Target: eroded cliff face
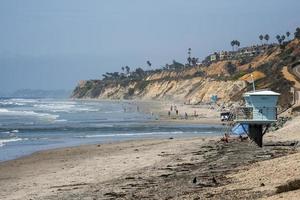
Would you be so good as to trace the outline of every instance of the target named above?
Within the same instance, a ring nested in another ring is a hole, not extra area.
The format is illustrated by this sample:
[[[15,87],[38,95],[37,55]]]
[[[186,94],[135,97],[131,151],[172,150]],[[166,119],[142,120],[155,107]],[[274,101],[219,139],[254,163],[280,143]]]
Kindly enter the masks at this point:
[[[210,102],[212,95],[217,95],[219,102],[240,101],[243,93],[252,89],[252,79],[255,80],[256,89],[270,89],[282,94],[279,99],[279,104],[284,108],[290,107],[293,98],[289,88],[295,84],[282,75],[282,69],[285,67],[291,68],[295,62],[300,59],[300,42],[297,38],[285,44],[269,48],[266,52],[248,60],[243,60],[221,61],[213,63],[209,66],[204,66],[188,67],[170,70],[171,69],[148,72],[141,71],[133,73],[128,76],[122,76],[118,75],[116,79],[110,73],[110,78],[102,80],[97,80],[81,81],[73,92],[72,98],[121,99],[161,100],[172,100],[195,104],[202,102]]]
[[[209,78],[198,77],[187,79],[180,79],[166,80],[158,76],[153,80],[144,82],[144,85],[138,87],[138,82],[132,82],[127,85],[123,85],[115,83],[105,84],[98,82],[85,81],[80,83],[74,91],[73,96],[75,98],[86,98],[109,99],[130,99],[153,100],[172,100],[195,104],[202,102],[210,102],[212,95],[217,95],[220,101],[228,102],[230,98],[240,92],[247,85],[245,81],[219,81]],[[86,91],[82,94],[78,91]]]

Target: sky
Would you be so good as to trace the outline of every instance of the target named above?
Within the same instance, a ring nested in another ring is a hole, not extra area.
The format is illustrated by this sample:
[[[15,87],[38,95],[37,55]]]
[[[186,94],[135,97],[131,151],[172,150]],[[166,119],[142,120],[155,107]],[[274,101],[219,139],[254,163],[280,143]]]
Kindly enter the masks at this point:
[[[187,49],[192,47],[192,56],[202,59],[212,52],[231,49],[230,41],[236,39],[240,41],[241,46],[245,46],[259,43],[258,35],[263,34],[269,34],[274,42],[276,34],[283,34],[287,31],[294,33],[295,28],[300,26],[300,0],[294,0],[190,0],[25,0],[0,0],[0,94],[26,88],[51,90],[60,89],[72,90],[80,80],[99,79],[104,72],[121,71],[121,67],[127,65],[133,69],[139,67],[147,68],[146,60],[150,60],[155,68],[162,66],[175,60],[184,63],[187,56]]]

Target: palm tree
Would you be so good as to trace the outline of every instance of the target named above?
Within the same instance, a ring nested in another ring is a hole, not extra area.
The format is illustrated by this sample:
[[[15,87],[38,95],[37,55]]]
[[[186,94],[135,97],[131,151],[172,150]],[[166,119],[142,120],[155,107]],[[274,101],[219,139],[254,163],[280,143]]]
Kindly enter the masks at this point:
[[[240,47],[238,46],[240,46],[240,42],[237,40],[233,40],[232,42],[231,40],[231,45],[233,49],[234,52],[234,46]]]
[[[259,35],[259,39],[261,40],[261,46],[262,44],[262,40],[263,42],[264,36],[263,35]]]
[[[124,73],[125,68],[123,67],[121,67],[121,68]]]
[[[282,42],[283,41],[286,39],[285,35],[282,35],[281,38]]]
[[[236,42],[237,47],[240,47],[240,43],[237,39]]]
[[[126,66],[125,65],[126,73],[127,74],[129,74],[130,70],[130,67]]]
[[[289,41],[290,32],[288,31],[287,30],[286,35]]]
[[[300,39],[300,28],[298,27],[297,26],[296,31],[294,34],[294,37]]]
[[[281,43],[280,40],[281,40],[281,36],[280,35],[276,35],[276,40],[277,38],[279,45]]]
[[[196,66],[198,61],[198,58],[193,57],[191,61],[193,66]]]
[[[188,49],[188,55],[191,56],[191,50],[193,49],[189,48]]]
[[[268,39],[269,41],[270,37],[267,33],[264,37],[264,38],[267,42],[268,45]]]
[[[286,39],[285,35],[279,36],[281,35],[277,35],[276,38],[277,39],[279,44],[281,45],[284,40]]]
[[[236,40],[232,40],[231,43],[231,45],[234,52],[234,47],[236,43]]]
[[[147,61],[147,65],[151,68],[151,64],[152,65],[150,61]]]
[[[191,65],[192,59],[189,55],[189,57],[187,59],[189,65]]]
[[[189,65],[191,65],[191,59],[192,61],[191,54],[191,50],[193,49],[189,48],[188,49],[188,56],[187,60]]]

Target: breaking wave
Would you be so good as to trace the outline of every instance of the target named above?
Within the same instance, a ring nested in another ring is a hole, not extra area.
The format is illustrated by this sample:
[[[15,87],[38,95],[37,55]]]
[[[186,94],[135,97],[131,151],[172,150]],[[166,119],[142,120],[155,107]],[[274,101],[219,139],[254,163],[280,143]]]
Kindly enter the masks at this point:
[[[2,108],[0,108],[0,117],[1,115],[4,116],[29,116],[45,118],[54,119],[54,120],[58,118],[59,116],[60,115],[55,115],[47,113],[39,113],[32,111],[22,111],[10,110]]]

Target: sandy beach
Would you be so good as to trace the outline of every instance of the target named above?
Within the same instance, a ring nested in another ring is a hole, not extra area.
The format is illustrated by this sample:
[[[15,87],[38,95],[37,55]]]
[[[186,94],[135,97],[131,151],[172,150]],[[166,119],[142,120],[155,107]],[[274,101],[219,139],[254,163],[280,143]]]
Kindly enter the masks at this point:
[[[291,181],[300,179],[300,153],[298,153],[298,134],[300,118],[295,118],[278,131],[267,134],[265,138],[265,146],[260,148],[250,141],[229,140],[229,143],[221,142],[219,137],[172,138],[164,139],[152,139],[96,145],[88,145],[43,151],[21,158],[0,163],[0,193],[1,199],[288,199],[296,199],[300,195],[300,190],[289,191],[279,193],[277,188]],[[197,108],[198,110],[203,109],[202,117],[191,119],[186,121],[200,123],[204,119],[214,121],[219,114],[213,109]],[[158,105],[151,111],[155,114],[168,111],[169,105],[165,103],[163,108]],[[188,105],[176,105],[190,114],[196,108]],[[169,120],[162,114],[160,119]],[[140,109],[146,109],[143,105],[139,103]],[[183,119],[169,119],[175,122]],[[281,142],[285,142],[283,146]]]

